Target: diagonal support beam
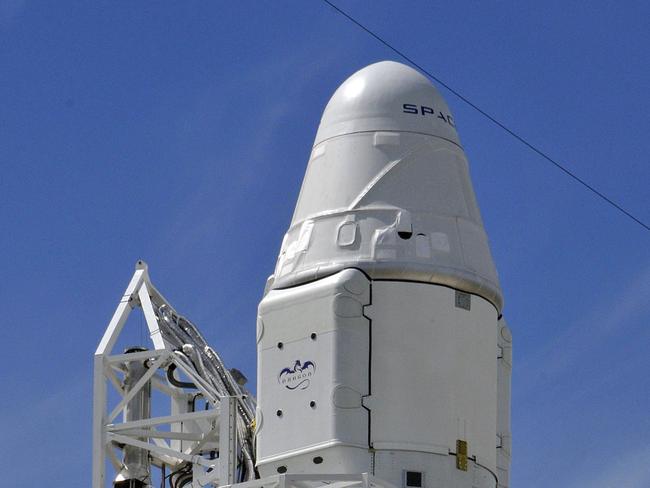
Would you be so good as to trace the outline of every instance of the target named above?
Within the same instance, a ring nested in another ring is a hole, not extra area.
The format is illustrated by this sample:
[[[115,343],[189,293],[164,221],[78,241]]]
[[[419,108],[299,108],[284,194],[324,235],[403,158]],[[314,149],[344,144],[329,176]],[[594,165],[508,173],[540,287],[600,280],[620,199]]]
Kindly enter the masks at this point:
[[[144,269],[137,269],[128,285],[122,298],[116,309],[110,322],[94,354],[99,355],[110,354],[121,331],[130,313],[133,308],[132,304],[134,296],[144,281],[147,271]]]
[[[128,403],[141,389],[151,378],[157,371],[163,362],[168,358],[169,354],[165,352],[160,355],[149,368],[148,370],[125,396],[121,400],[108,417],[108,422],[112,422],[119,413]]]
[[[150,336],[156,350],[161,350],[165,349],[165,345],[159,327],[155,312],[153,308],[146,281],[141,284],[138,294],[143,312],[145,316],[146,322],[149,330]]]
[[[150,443],[134,439],[124,435],[109,433],[107,437],[109,441],[113,441],[122,444],[126,444],[145,449],[152,452],[166,455],[206,467],[216,467],[215,463],[198,455],[188,455],[170,448],[161,447],[150,444]]]
[[[121,382],[113,370],[110,365],[104,364],[104,373],[106,377],[110,380],[115,389],[120,395],[124,395],[124,389]]]

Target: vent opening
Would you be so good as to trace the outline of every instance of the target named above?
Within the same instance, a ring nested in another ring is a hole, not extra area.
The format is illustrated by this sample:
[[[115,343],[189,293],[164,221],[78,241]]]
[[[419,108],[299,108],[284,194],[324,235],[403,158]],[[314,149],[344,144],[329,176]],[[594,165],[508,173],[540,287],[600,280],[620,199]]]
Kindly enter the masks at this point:
[[[405,471],[404,482],[405,488],[423,488],[423,473],[418,471],[409,471]]]

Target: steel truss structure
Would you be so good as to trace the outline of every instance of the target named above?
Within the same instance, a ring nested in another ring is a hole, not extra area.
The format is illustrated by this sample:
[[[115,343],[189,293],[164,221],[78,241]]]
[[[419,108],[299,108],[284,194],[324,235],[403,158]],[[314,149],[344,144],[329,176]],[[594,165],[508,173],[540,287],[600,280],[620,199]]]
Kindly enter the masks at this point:
[[[138,261],[135,272],[101,340],[94,357],[93,458],[93,488],[104,488],[106,484],[106,459],[110,461],[116,472],[125,473],[115,481],[116,486],[150,486],[149,463],[171,474],[174,486],[226,485],[255,478],[254,459],[254,399],[239,382],[244,376],[234,370],[228,371],[219,357],[207,344],[194,325],[179,314],[150,282],[146,263]],[[113,349],[131,312],[141,307],[148,328],[152,349],[113,354]],[[142,404],[136,402],[152,388],[169,397],[170,415],[151,417],[145,412],[127,414],[128,408],[142,410]],[[144,364],[144,373],[135,381],[129,377],[129,364]],[[129,453],[144,456],[146,466],[128,466]],[[109,383],[119,395],[117,405],[109,405]],[[176,368],[191,381],[180,381],[173,376]],[[205,410],[193,411],[198,397],[204,401]],[[123,451],[124,459],[120,461],[116,449]],[[123,412],[125,421],[119,422],[118,415]]]

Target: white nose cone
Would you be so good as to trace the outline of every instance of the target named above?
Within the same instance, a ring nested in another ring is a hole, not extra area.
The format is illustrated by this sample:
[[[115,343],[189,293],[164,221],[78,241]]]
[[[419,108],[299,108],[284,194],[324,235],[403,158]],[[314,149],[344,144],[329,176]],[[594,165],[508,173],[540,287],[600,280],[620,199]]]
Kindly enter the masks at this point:
[[[335,92],[324,111],[314,145],[318,144],[333,137],[361,132],[388,131],[403,131],[440,137],[460,145],[453,120],[446,103],[434,86],[423,75],[409,67],[396,62],[386,61],[371,65],[357,72],[345,81]]]
[[[361,268],[371,279],[399,279],[445,285],[483,297],[500,310],[502,305],[501,291],[470,179],[467,161],[459,141],[453,117],[439,92],[424,76],[407,66],[393,62],[380,62],[360,70],[344,82],[331,98],[323,114],[291,225],[284,240],[271,287],[277,289],[315,280],[350,267]]]

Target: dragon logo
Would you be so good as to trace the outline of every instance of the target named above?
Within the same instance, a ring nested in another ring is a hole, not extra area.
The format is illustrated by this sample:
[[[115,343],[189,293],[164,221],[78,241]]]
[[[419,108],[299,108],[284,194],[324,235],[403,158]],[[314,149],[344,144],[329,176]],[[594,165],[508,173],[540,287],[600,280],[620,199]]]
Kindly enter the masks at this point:
[[[290,390],[303,390],[309,387],[316,368],[313,361],[306,361],[302,364],[300,360],[296,360],[293,367],[286,367],[282,369],[278,376],[278,383]]]

